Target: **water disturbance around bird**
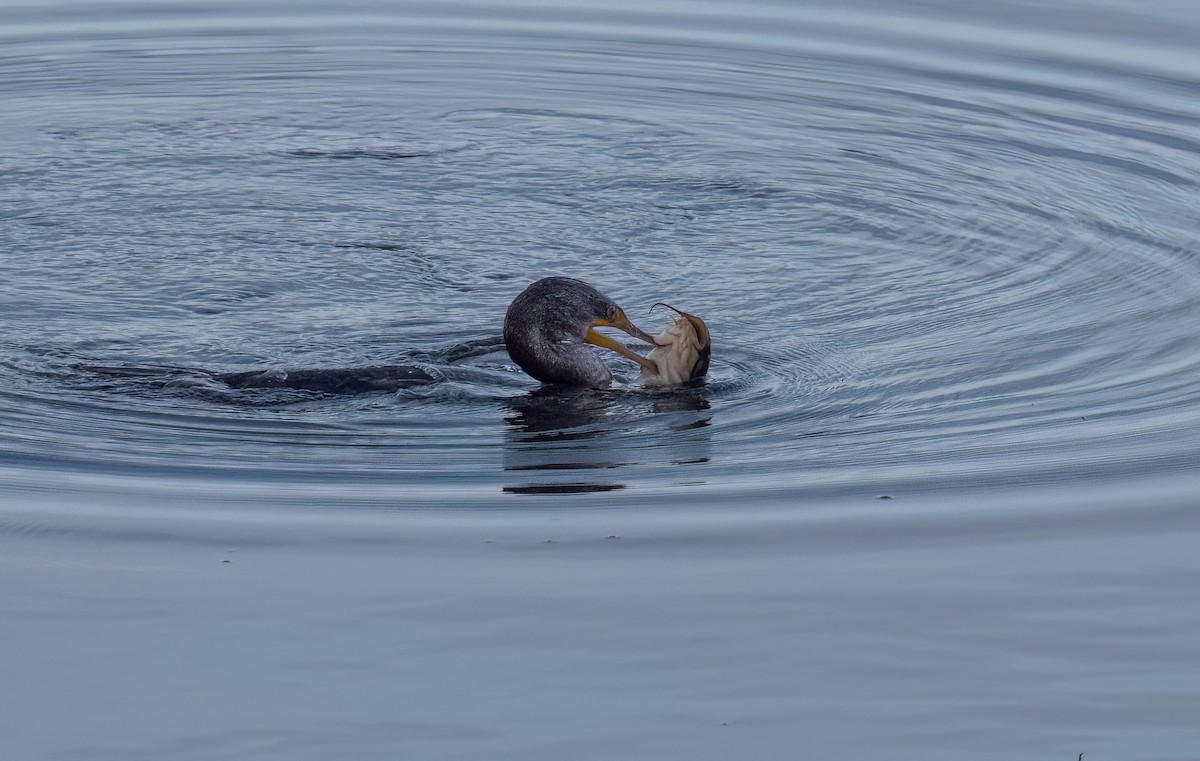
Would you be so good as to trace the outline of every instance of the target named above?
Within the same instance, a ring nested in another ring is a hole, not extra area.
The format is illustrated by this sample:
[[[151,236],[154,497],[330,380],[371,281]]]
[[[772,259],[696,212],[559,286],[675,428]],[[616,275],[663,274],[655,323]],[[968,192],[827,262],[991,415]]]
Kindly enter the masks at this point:
[[[424,521],[524,521],[551,509],[597,521],[610,509],[694,530],[718,520],[733,536],[756,532],[750,505],[793,527],[815,520],[845,538],[873,517],[945,528],[960,508],[1007,526],[1089,525],[1087,505],[1110,499],[1096,534],[1117,535],[1147,509],[1173,509],[1200,491],[1200,73],[1195,56],[1200,14],[1190,2],[912,3],[650,2],[596,8],[584,3],[231,3],[93,3],[0,3],[0,497],[0,537],[52,530],[235,539],[249,521],[292,531],[374,537]],[[543,388],[508,357],[501,332],[507,306],[529,283],[551,274],[580,278],[620,305],[633,324],[657,336],[679,320],[661,301],[703,318],[713,337],[707,377],[681,386],[646,387],[635,362],[602,351],[614,383],[604,390]],[[368,375],[333,394],[276,383],[282,372],[401,367],[411,375],[381,389]],[[1011,518],[1040,504],[1035,525]]]
[[[603,478],[633,488],[611,498],[630,501],[684,489],[702,501],[705,488],[867,495],[1189,473],[1195,469],[1198,279],[1193,74],[1167,47],[1137,68],[1093,60],[1104,46],[1062,49],[983,19],[969,52],[945,25],[766,5],[733,22],[718,11],[651,30],[638,12],[620,19],[563,9],[512,27],[499,11],[475,10],[497,26],[477,29],[427,6],[374,23],[365,12],[332,20],[315,5],[296,16],[245,17],[231,4],[212,17],[158,18],[153,34],[139,35],[137,16],[109,21],[75,10],[94,41],[70,49],[61,29],[20,8],[8,26],[3,201],[8,208],[2,292],[6,480],[35,483],[49,473],[121,473],[152,480],[159,474],[252,481],[389,482],[455,505],[502,500],[513,478],[504,461],[529,445],[521,418],[534,390],[493,343],[509,300],[540,275],[581,276],[657,333],[666,319],[647,310],[659,300],[687,303],[719,336],[707,385],[678,399],[637,390],[637,367],[611,356],[622,390],[546,414],[537,424],[582,437],[564,453],[619,446],[624,456]],[[339,400],[268,391],[231,393],[200,373],[372,365],[419,365],[445,382],[387,395]],[[524,477],[557,481],[553,468]],[[223,37],[222,18],[242,32]]]

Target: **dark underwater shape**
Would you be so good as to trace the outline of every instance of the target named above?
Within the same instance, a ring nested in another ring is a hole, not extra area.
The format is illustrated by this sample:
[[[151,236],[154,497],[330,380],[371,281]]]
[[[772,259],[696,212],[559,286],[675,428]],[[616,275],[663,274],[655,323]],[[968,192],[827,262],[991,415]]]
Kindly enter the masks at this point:
[[[267,388],[285,388],[337,394],[351,394],[382,391],[394,391],[435,382],[439,379],[424,368],[408,365],[383,365],[338,369],[258,370],[215,375],[216,379],[236,389]]]

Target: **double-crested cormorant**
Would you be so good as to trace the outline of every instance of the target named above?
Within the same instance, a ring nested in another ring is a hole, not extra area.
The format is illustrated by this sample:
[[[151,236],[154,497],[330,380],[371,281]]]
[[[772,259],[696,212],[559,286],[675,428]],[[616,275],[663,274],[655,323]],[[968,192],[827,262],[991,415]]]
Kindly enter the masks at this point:
[[[504,341],[510,357],[531,376],[545,383],[592,387],[607,387],[613,379],[609,368],[587,344],[609,349],[639,364],[646,386],[676,385],[703,377],[709,367],[709,340],[707,328],[698,317],[676,310],[682,318],[656,338],[632,324],[620,306],[583,281],[564,277],[548,277],[529,285],[508,307],[504,327]],[[418,365],[389,365],[338,369],[261,370],[214,374],[214,378],[234,388],[288,388],[340,394],[396,390],[437,382],[441,374]],[[599,327],[617,328],[654,346],[648,357],[595,330]]]
[[[603,387],[611,384],[612,374],[605,364],[586,343],[609,349],[639,364],[647,371],[657,373],[655,362],[642,356],[615,340],[596,331],[596,327],[613,327],[656,346],[655,339],[631,323],[621,308],[612,300],[581,280],[563,277],[549,277],[534,282],[515,298],[507,310],[504,327],[504,340],[510,357],[528,374],[545,383],[595,387]]]

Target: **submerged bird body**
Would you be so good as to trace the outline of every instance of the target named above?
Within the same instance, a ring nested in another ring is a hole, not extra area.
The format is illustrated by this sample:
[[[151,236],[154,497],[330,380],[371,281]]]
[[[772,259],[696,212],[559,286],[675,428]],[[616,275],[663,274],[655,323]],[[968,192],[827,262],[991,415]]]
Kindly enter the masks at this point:
[[[435,382],[438,378],[426,369],[413,365],[387,365],[350,368],[284,370],[280,369],[258,370],[219,374],[214,377],[234,389],[269,388],[285,388],[335,394],[354,394],[381,391],[391,392]]]
[[[652,343],[651,337],[631,324],[621,308],[613,301],[583,281],[564,277],[549,277],[535,282],[516,297],[507,310],[504,327],[504,339],[509,355],[525,372],[544,383],[596,387],[608,386],[612,380],[611,371],[587,343],[610,349],[646,367],[653,363],[614,340],[595,331],[594,327],[613,327]]]

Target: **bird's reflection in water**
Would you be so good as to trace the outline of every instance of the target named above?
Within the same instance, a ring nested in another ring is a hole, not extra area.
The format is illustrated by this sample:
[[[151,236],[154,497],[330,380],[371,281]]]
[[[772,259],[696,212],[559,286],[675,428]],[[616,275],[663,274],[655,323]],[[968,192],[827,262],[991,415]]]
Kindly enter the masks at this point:
[[[692,465],[710,461],[710,404],[703,385],[664,393],[634,393],[603,389],[544,387],[508,401],[503,469],[521,481],[503,488],[504,493],[542,495],[606,492],[627,488],[628,476],[636,469],[648,475],[665,465]]]

